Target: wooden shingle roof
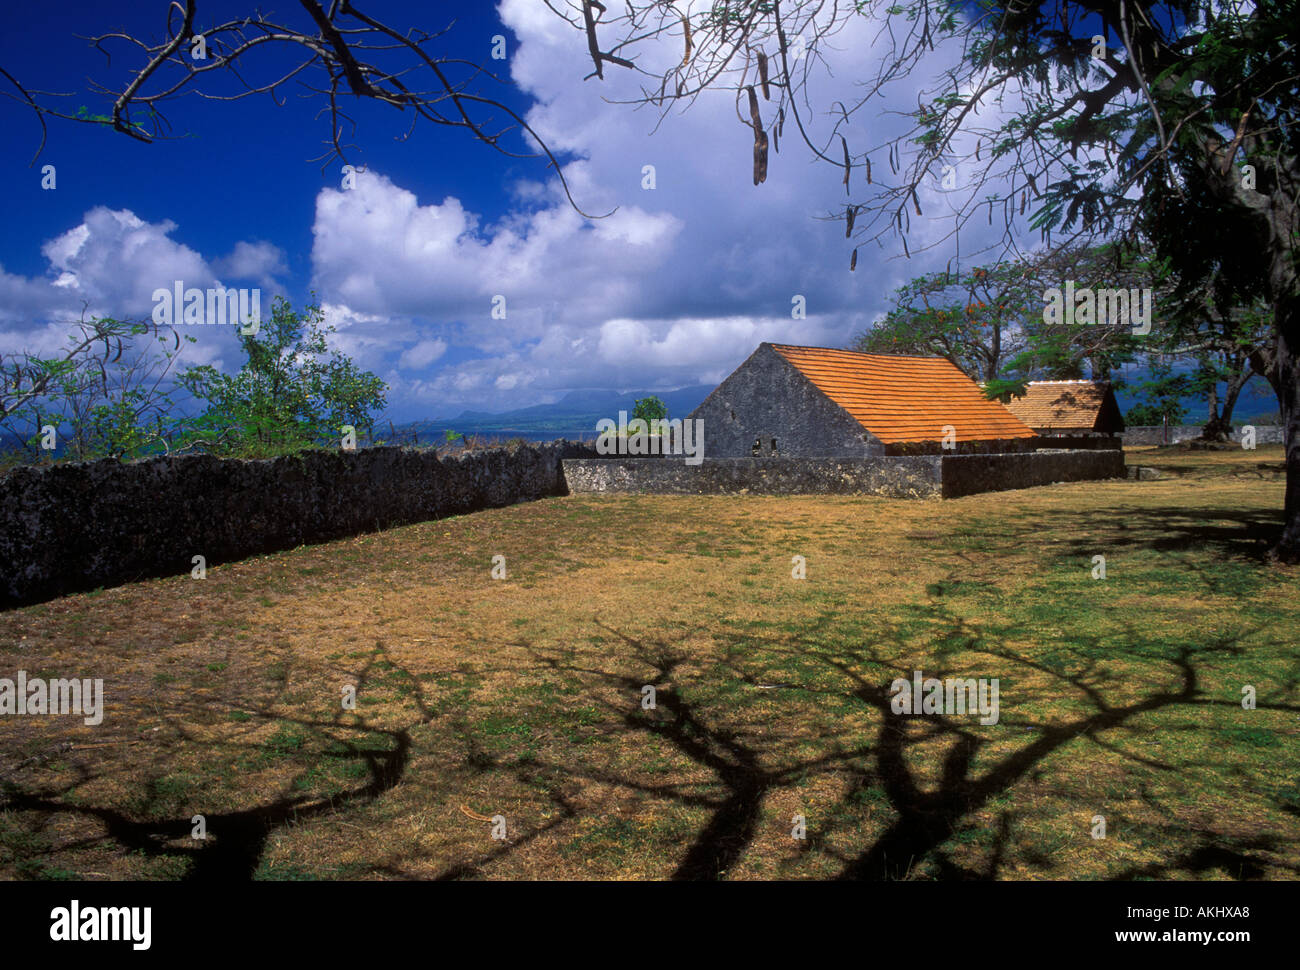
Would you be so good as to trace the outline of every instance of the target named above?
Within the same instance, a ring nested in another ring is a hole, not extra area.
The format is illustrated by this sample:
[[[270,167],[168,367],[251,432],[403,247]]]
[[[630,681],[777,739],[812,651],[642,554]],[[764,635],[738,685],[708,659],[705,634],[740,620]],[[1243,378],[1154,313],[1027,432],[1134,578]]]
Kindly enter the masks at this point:
[[[1123,430],[1124,423],[1113,394],[1108,384],[1084,380],[1029,382],[1025,396],[1012,399],[1008,405],[1009,410],[1030,427],[1043,431],[1116,433]]]
[[[825,395],[855,418],[861,425],[884,444],[943,440],[945,426],[952,426],[957,442],[1033,438],[1036,433],[997,401],[986,399],[980,387],[950,361],[939,358],[868,354],[845,350],[773,344],[773,349],[795,367]]]

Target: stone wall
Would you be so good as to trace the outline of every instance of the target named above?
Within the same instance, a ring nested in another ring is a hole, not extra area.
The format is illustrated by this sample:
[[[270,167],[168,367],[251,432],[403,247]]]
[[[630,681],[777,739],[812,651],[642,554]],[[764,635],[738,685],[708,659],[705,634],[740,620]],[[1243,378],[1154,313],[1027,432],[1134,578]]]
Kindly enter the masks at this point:
[[[687,494],[870,494],[910,498],[940,498],[1063,481],[1123,476],[1123,454],[1115,451],[851,458],[709,458],[695,467],[678,458],[596,458],[593,446],[557,442],[441,458],[431,451],[396,448],[312,452],[268,461],[225,460],[202,456],[162,458],[126,464],[112,461],[19,468],[0,479],[0,608],[153,576],[187,574],[197,554],[209,565],[420,521],[572,492],[632,491]]]
[[[1040,446],[1039,439],[1035,437],[1015,439],[993,439],[953,442],[950,447],[945,448],[941,440],[896,443],[885,446],[882,452],[888,456],[932,455],[941,457],[956,454],[1005,454],[1015,452],[1031,452]],[[1062,444],[1054,447],[1067,447]]]
[[[1003,454],[848,458],[706,458],[699,466],[689,466],[679,458],[647,458],[564,460],[564,475],[572,492],[632,492],[662,494],[872,494],[902,498],[950,498],[982,492],[1029,487],[1053,482],[1121,478],[1125,475],[1124,455],[1119,450],[1091,450]]]
[[[1105,450],[1118,450],[1124,446],[1119,434],[1040,434],[1035,441],[1034,449]]]
[[[595,455],[592,446],[556,442],[535,446],[491,450],[440,459],[433,451],[397,448],[313,452],[265,461],[243,461],[200,456],[160,458],[125,464],[113,460],[19,468],[0,479],[0,607],[153,576],[189,573],[194,555],[203,555],[208,565],[390,527],[566,493],[560,459]]]
[[[863,493],[909,498],[939,497],[941,485],[939,457],[881,457],[853,458],[706,458],[699,465],[689,466],[680,458],[618,458],[563,461],[564,478],[572,492],[632,492],[662,494],[829,494]]]
[[[1165,444],[1165,430],[1164,426],[1132,426],[1123,431],[1122,438],[1124,446],[1144,446]],[[1168,427],[1168,443],[1173,444],[1189,441],[1199,436],[1203,426],[1197,425],[1177,425]],[[1280,444],[1284,442],[1282,425],[1256,425],[1256,444]],[[1231,437],[1233,441],[1241,441],[1241,426],[1236,426]]]
[[[1002,455],[954,455],[943,458],[942,494],[945,499],[984,492],[1023,488],[1062,482],[1122,478],[1126,475],[1123,451],[1108,449],[1104,450],[1047,450],[1026,454]]]

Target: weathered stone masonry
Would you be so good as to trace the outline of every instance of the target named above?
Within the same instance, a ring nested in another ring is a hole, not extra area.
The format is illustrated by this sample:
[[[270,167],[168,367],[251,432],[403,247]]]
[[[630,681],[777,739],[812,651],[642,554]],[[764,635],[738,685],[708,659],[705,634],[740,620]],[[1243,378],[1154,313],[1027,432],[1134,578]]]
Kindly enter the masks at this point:
[[[1123,445],[1131,446],[1159,445],[1164,443],[1167,435],[1170,444],[1182,443],[1197,438],[1203,430],[1203,425],[1174,425],[1167,429],[1161,426],[1129,426],[1122,435]],[[1256,445],[1284,443],[1283,428],[1277,425],[1256,425]],[[1233,442],[1240,443],[1242,437],[1241,424],[1234,427],[1230,437]]]
[[[572,492],[638,492],[662,494],[876,494],[899,498],[938,498],[941,487],[941,459],[934,456],[898,457],[875,456],[858,458],[706,458],[699,466],[688,466],[679,458],[648,458],[567,460],[563,463],[566,480]]]
[[[209,565],[441,517],[574,492],[627,491],[694,494],[872,494],[909,498],[948,498],[985,491],[1124,475],[1123,453],[1117,451],[848,458],[706,458],[701,466],[688,466],[679,458],[599,459],[591,445],[558,442],[440,459],[430,451],[384,447],[351,452],[314,452],[266,461],[225,460],[201,456],[162,458],[126,464],[113,461],[16,469],[0,480],[0,608],[154,576],[188,574],[196,554]]]
[[[265,461],[230,460],[204,456],[168,457],[125,464],[114,461],[18,468],[0,480],[0,606],[10,606],[153,576],[189,573],[194,555],[204,555],[207,565],[396,526],[566,493],[560,460],[595,455],[591,446],[559,442],[440,458],[430,451],[396,448],[313,452]]]
[[[871,456],[859,458],[706,458],[699,466],[688,466],[679,458],[573,459],[563,461],[565,479],[573,492],[637,492],[663,494],[831,494],[862,493],[901,498],[953,498],[981,492],[1021,488],[1057,482],[1122,478],[1125,474],[1124,455],[1118,450],[1052,451],[999,454],[962,454],[910,456]]]

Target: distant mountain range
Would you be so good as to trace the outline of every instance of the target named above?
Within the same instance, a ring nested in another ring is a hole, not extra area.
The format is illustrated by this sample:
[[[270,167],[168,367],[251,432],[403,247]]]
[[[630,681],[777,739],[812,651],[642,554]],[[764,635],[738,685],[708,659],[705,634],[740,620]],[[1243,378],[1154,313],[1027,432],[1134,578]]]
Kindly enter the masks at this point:
[[[714,386],[700,385],[669,391],[645,391],[617,392],[602,390],[571,391],[555,402],[502,412],[466,410],[454,418],[426,419],[395,426],[397,440],[411,439],[430,444],[442,441],[447,431],[493,438],[521,437],[532,441],[549,440],[555,437],[594,439],[596,423],[603,418],[616,420],[621,409],[631,414],[636,400],[654,395],[665,401],[671,418],[685,418],[714,390]],[[1251,381],[1238,404],[1234,419],[1238,423],[1245,423],[1277,410],[1276,400],[1262,378]],[[1196,423],[1205,420],[1205,401],[1198,397],[1185,399],[1183,403],[1189,407],[1188,423]],[[1116,394],[1121,410],[1125,411],[1137,401],[1132,389],[1125,389]],[[1145,376],[1138,372],[1127,375],[1132,387]],[[377,437],[388,437],[380,427]]]
[[[617,420],[620,409],[631,413],[637,400],[655,395],[666,404],[670,418],[683,418],[697,407],[714,388],[705,384],[669,391],[618,392],[598,390],[569,392],[558,401],[505,412],[464,411],[455,418],[422,420],[397,426],[399,434],[417,433],[422,441],[440,439],[448,429],[463,434],[516,435],[535,439],[553,432],[555,437],[595,436],[597,422],[604,418]]]

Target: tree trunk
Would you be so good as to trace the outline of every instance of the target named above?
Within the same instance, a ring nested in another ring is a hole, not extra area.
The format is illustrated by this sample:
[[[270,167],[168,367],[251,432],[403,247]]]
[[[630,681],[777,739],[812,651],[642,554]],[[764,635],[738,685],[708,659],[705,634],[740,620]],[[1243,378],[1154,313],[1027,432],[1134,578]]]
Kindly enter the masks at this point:
[[[1219,413],[1217,382],[1212,382],[1208,390],[1207,410],[1208,416],[1199,438],[1206,441],[1222,442],[1228,440],[1231,432],[1231,425],[1227,423],[1224,416]]]
[[[1221,406],[1216,382],[1209,387],[1207,394],[1207,404],[1208,418],[1200,436],[1202,440],[1223,442],[1230,440],[1233,428],[1232,419],[1236,404],[1242,391],[1254,373],[1250,359],[1245,356],[1227,358],[1225,370],[1230,376],[1225,381],[1225,392]]]
[[[1300,352],[1300,294],[1293,292],[1275,303],[1277,334],[1276,370],[1284,438],[1286,477],[1283,532],[1270,554],[1272,558],[1286,562],[1300,562],[1300,361],[1297,357]]]
[[[1232,426],[1232,420],[1236,404],[1241,393],[1252,374],[1249,364],[1244,359],[1236,362],[1236,370],[1237,376],[1229,380],[1226,386],[1226,392],[1220,418],[1230,433]]]
[[[1230,439],[1232,428],[1231,423],[1223,417],[1216,414],[1204,426],[1198,440],[1218,442],[1224,442]]]

